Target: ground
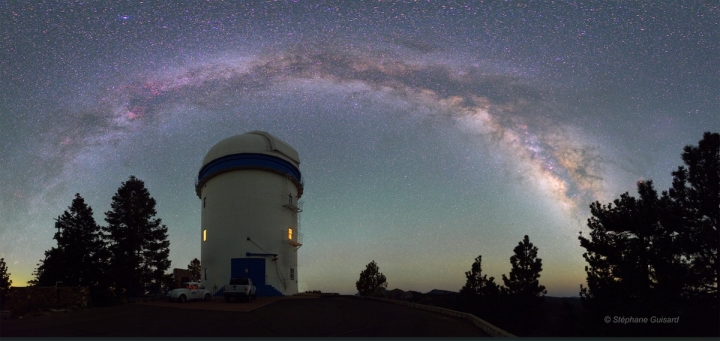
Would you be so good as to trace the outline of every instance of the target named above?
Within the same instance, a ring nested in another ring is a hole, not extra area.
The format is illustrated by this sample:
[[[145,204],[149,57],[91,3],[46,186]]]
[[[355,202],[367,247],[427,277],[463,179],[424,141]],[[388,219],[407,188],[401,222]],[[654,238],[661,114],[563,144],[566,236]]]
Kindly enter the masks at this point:
[[[117,306],[11,320],[1,320],[0,337],[191,337],[195,336],[274,337],[319,337],[323,336],[350,337],[418,337],[422,336],[439,337],[479,337],[487,335],[467,320],[386,303],[342,298],[276,298],[262,297],[252,302],[226,302],[218,297],[209,302],[172,303],[163,301],[128,304]]]

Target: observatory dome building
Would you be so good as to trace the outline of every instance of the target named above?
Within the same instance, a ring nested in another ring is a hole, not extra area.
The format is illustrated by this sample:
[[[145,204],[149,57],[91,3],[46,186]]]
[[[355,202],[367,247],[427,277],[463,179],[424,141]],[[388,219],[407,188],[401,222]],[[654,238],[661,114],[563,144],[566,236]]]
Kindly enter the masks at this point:
[[[221,288],[233,277],[250,277],[257,287],[257,296],[291,295],[298,292],[297,250],[302,246],[302,236],[299,232],[299,215],[302,210],[303,181],[299,167],[300,161],[298,152],[289,145],[267,132],[254,131],[248,133],[227,138],[214,145],[206,154],[196,182],[196,193],[201,200],[201,250],[202,282],[209,288],[214,288],[216,296],[222,294]]]

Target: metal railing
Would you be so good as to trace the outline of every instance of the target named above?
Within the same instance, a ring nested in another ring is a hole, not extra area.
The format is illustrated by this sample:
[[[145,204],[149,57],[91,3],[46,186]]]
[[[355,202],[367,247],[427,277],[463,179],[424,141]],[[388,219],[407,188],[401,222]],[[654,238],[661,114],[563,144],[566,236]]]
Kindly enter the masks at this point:
[[[304,203],[303,200],[297,200],[296,197],[292,197],[292,196],[288,194],[284,194],[280,196],[283,203],[283,207],[287,208],[297,213],[302,212]]]

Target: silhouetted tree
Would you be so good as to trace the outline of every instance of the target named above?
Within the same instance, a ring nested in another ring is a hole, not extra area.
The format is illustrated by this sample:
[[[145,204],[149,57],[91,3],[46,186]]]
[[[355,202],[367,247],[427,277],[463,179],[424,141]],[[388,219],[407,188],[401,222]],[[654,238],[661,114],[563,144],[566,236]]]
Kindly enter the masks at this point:
[[[684,279],[688,285],[688,294],[710,302],[718,303],[718,246],[720,242],[717,223],[720,219],[720,134],[706,132],[697,146],[686,146],[681,158],[687,167],[681,166],[676,171],[672,172],[673,178],[672,188],[663,193],[664,212],[661,223],[676,234],[675,242],[681,245],[681,257],[688,260],[688,277]]]
[[[596,202],[590,205],[592,217],[588,219],[589,237],[579,236],[580,243],[586,250],[587,287],[581,287],[580,293],[584,307],[595,314],[597,321],[606,316],[680,316],[684,323],[664,326],[606,326],[599,322],[603,330],[616,329],[610,334],[627,336],[674,335],[717,335],[718,306],[717,287],[717,256],[718,236],[717,223],[720,210],[720,134],[705,133],[698,147],[686,146],[682,158],[688,168],[680,167],[673,174],[673,187],[659,198],[651,181],[642,181],[637,184],[639,198],[634,198],[625,193],[611,204],[605,205]]]
[[[685,146],[682,159],[686,167],[679,167],[674,173],[672,186],[667,192],[663,192],[662,200],[664,204],[661,222],[674,233],[673,238],[674,243],[679,245],[680,252],[674,255],[685,267],[675,272],[670,272],[667,277],[679,274],[672,283],[684,284],[683,297],[687,298],[679,309],[685,312],[685,318],[693,323],[684,325],[683,335],[714,336],[720,335],[717,325],[720,315],[718,289],[718,247],[720,241],[718,227],[720,216],[720,134],[706,132],[697,146]]]
[[[515,254],[510,259],[512,268],[509,274],[509,278],[504,275],[502,277],[504,283],[503,292],[510,296],[517,297],[526,302],[535,304],[542,302],[542,298],[547,292],[544,286],[539,284],[540,273],[542,270],[542,260],[537,257],[538,248],[529,242],[529,238],[526,234],[523,239],[513,250]]]
[[[383,274],[379,272],[379,268],[373,259],[373,261],[367,265],[365,270],[360,273],[360,278],[356,283],[356,287],[361,296],[369,296],[377,293],[382,288],[386,288],[387,286],[386,278]]]
[[[71,204],[65,212],[57,218],[54,226],[57,230],[53,237],[57,242],[57,246],[45,252],[46,258],[41,261],[37,273],[43,274],[35,279],[40,281],[39,285],[55,285],[55,281],[61,280],[66,286],[88,286],[99,281],[102,273],[102,263],[106,262],[107,254],[105,250],[105,245],[100,227],[96,224],[91,209],[80,195],[76,194]]]
[[[169,252],[169,241],[167,241],[167,226],[161,224],[161,219],[154,218],[156,214],[155,206],[156,202],[150,195],[143,182],[135,177],[130,175],[130,179],[122,184],[112,199],[111,210],[105,213],[108,225],[105,229],[110,241],[110,250],[112,254],[111,265],[116,292],[119,297],[125,289],[134,295],[141,295],[146,288],[158,289],[163,281],[167,276],[164,272],[170,267]]]
[[[101,229],[94,220],[92,208],[88,206],[80,195],[76,194],[71,204],[66,211],[56,219],[55,227],[57,230],[53,238],[57,241],[57,246],[45,251],[45,259],[40,261],[34,274],[35,278],[28,284],[44,286],[54,286],[57,281],[62,281],[64,286],[84,286],[90,289],[91,300],[100,305],[102,305],[97,294],[108,289],[109,285],[105,268],[110,255],[107,249]]]
[[[191,276],[193,280],[200,280],[201,272],[201,266],[200,262],[201,261],[196,258],[194,258],[189,264],[187,268],[191,272]]]
[[[514,254],[510,259],[512,267],[508,277],[502,274],[504,285],[501,289],[502,309],[497,313],[500,315],[501,325],[508,327],[521,335],[531,335],[533,330],[540,322],[540,307],[547,292],[544,286],[539,284],[539,279],[542,268],[542,260],[537,257],[538,248],[529,242],[529,238],[526,234],[523,239],[514,249]]]
[[[56,282],[64,279],[64,258],[62,250],[56,247],[52,247],[44,252],[45,258],[40,260],[40,262],[36,264],[38,266],[33,273],[33,280],[28,281],[28,285],[35,286],[54,286]]]
[[[10,280],[10,273],[7,272],[8,270],[7,266],[4,260],[4,258],[0,258],[0,307],[4,307],[7,301],[9,290],[12,284],[12,280]]]
[[[494,313],[497,307],[498,299],[500,290],[498,285],[494,281],[494,276],[488,279],[487,275],[482,275],[482,257],[480,254],[471,265],[471,270],[465,273],[466,279],[466,283],[461,289],[458,297],[459,303],[461,309],[475,314],[480,317],[485,318]]]
[[[673,246],[666,241],[672,236],[659,223],[660,210],[659,199],[651,181],[640,181],[637,185],[640,198],[634,198],[625,193],[611,204],[605,205],[596,202],[590,205],[592,217],[588,219],[588,226],[591,230],[590,239],[580,236],[581,246],[588,250],[583,256],[588,263],[587,272],[588,288],[581,288],[580,294],[585,306],[603,316],[626,316],[651,314],[652,303],[657,299],[655,289],[665,269],[669,271],[673,250],[659,248],[662,244],[666,248]]]
[[[58,243],[58,248],[62,250],[62,255],[64,263],[63,282],[64,286],[85,286],[93,288],[99,285],[103,278],[103,269],[109,256],[101,229],[94,220],[92,208],[88,206],[80,195],[76,194],[71,206],[57,219],[56,226],[58,230],[55,237]]]
[[[167,272],[160,283],[160,290],[170,290],[174,289],[176,284],[173,273],[168,273]]]

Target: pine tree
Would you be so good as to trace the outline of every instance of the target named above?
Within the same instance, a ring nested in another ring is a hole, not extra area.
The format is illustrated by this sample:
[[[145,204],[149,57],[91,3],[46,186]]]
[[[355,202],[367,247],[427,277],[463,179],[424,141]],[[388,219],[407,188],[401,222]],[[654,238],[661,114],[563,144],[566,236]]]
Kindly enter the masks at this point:
[[[500,289],[494,281],[494,277],[487,278],[487,275],[482,275],[482,264],[481,266],[482,257],[480,254],[474,261],[471,267],[471,271],[465,272],[466,278],[466,284],[460,289],[460,294],[469,295],[491,295],[496,291]]]
[[[705,132],[697,146],[686,146],[681,156],[685,165],[672,172],[673,178],[672,187],[662,195],[663,210],[660,218],[663,225],[672,232],[673,266],[666,272],[666,282],[671,284],[663,287],[667,292],[675,287],[681,288],[682,299],[679,304],[672,305],[676,311],[682,312],[683,318],[692,323],[683,323],[681,335],[706,336],[716,336],[720,335],[717,325],[720,315],[718,291],[718,246],[720,242],[718,227],[720,216],[720,134]],[[669,300],[663,296],[663,302]]]
[[[502,275],[504,285],[501,289],[501,303],[497,312],[498,317],[496,321],[501,326],[509,328],[523,336],[533,335],[535,327],[543,323],[540,307],[547,292],[544,286],[539,284],[539,279],[542,268],[542,260],[537,257],[538,248],[529,242],[529,238],[526,234],[523,239],[514,249],[514,255],[509,259],[512,266],[509,277]]]
[[[136,296],[142,295],[145,289],[158,290],[167,277],[165,271],[170,267],[169,254],[169,242],[167,238],[167,226],[161,224],[161,219],[155,218],[156,212],[155,208],[156,202],[150,195],[143,182],[131,175],[129,180],[122,183],[116,194],[112,197],[111,210],[105,213],[108,225],[105,229],[108,234],[112,256],[111,267],[117,295],[121,295],[124,291]]]
[[[54,286],[57,281],[62,281],[65,286],[84,286],[89,287],[92,293],[108,284],[104,282],[105,275],[104,268],[109,256],[101,229],[96,223],[93,216],[92,208],[88,206],[80,195],[76,194],[71,204],[66,211],[56,219],[55,228],[58,229],[53,238],[57,241],[57,246],[45,251],[45,259],[41,260],[34,274],[35,279],[28,283],[43,286]]]
[[[461,289],[458,298],[460,306],[463,310],[468,311],[484,318],[488,315],[492,314],[496,309],[499,292],[499,287],[494,281],[494,276],[488,279],[487,275],[482,275],[482,257],[480,254],[472,264],[470,271],[465,272],[466,278],[466,283]]]
[[[588,226],[591,230],[590,239],[580,236],[581,245],[588,251],[583,255],[588,263],[588,288],[581,289],[581,297],[586,307],[601,315],[616,314],[647,314],[657,298],[655,290],[659,280],[665,277],[663,271],[670,269],[669,265],[672,261],[672,244],[666,243],[671,236],[659,225],[660,205],[659,199],[651,181],[640,181],[638,185],[639,198],[632,197],[625,193],[611,204],[605,205],[596,202],[590,205],[592,217],[588,219]]]
[[[368,296],[376,294],[383,288],[387,287],[386,277],[381,273],[379,272],[379,268],[373,259],[373,261],[367,265],[365,270],[361,272],[359,280],[356,283],[356,287],[361,296]]]
[[[681,158],[687,167],[681,166],[673,173],[673,183],[669,191],[663,193],[662,199],[666,206],[662,218],[663,224],[677,234],[676,240],[682,250],[682,257],[688,260],[688,294],[710,302],[718,302],[718,248],[720,243],[718,225],[720,218],[720,134],[706,132],[697,146],[686,146]]]
[[[63,251],[56,247],[52,247],[44,252],[45,258],[41,260],[37,265],[37,267],[33,273],[33,280],[28,281],[28,285],[35,286],[55,286],[57,281],[63,281],[65,272],[64,265],[65,265]]]
[[[105,265],[109,256],[101,229],[94,220],[92,208],[88,206],[80,195],[76,194],[71,206],[57,219],[56,226],[59,230],[55,235],[58,245],[58,249],[62,250],[63,265],[63,282],[65,286],[84,286],[93,288],[99,285],[103,278]]]
[[[544,286],[539,284],[540,273],[542,270],[542,260],[537,257],[538,248],[529,242],[529,238],[526,234],[523,239],[513,250],[515,254],[510,259],[512,268],[509,274],[509,278],[504,275],[502,277],[505,286],[503,290],[507,295],[518,298],[528,303],[542,302],[542,298],[547,292]]]
[[[608,326],[598,321],[600,331],[618,328],[613,333],[624,336],[651,335],[718,336],[717,260],[718,234],[717,226],[720,214],[720,134],[705,133],[698,146],[686,146],[682,158],[687,167],[680,167],[673,174],[673,186],[659,198],[650,180],[638,182],[638,198],[630,197],[627,192],[607,206],[596,202],[590,206],[592,217],[587,221],[591,232],[589,238],[580,235],[581,246],[586,249],[587,287],[581,287],[580,293],[584,307],[594,313],[599,321],[605,316],[679,316],[685,323],[662,326]]]
[[[192,280],[198,281],[201,277],[201,266],[200,262],[201,261],[196,258],[195,258],[188,264],[187,268],[191,273]]]
[[[12,284],[12,280],[9,279],[11,274],[7,272],[8,270],[7,266],[4,260],[4,258],[0,258],[0,307],[4,307],[8,296],[9,290]]]

